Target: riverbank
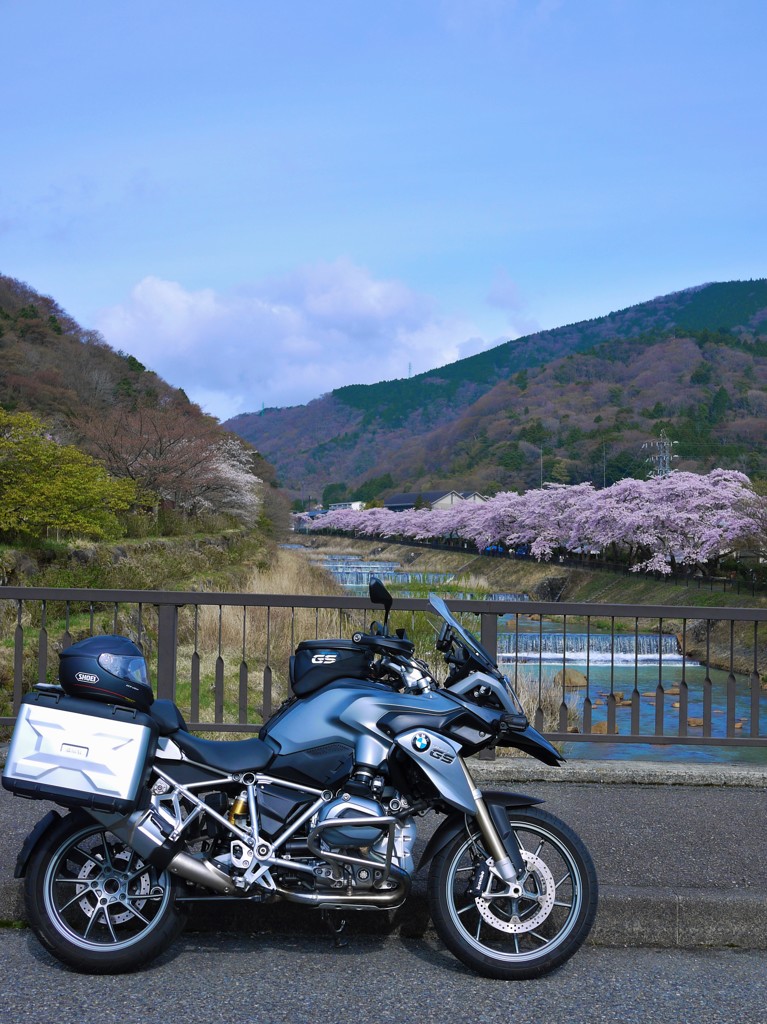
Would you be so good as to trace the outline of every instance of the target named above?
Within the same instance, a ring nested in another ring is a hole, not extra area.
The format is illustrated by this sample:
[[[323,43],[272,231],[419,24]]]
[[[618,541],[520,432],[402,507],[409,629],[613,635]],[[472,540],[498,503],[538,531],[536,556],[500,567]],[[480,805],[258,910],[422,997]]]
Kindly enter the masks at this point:
[[[661,624],[663,633],[676,637],[691,661],[708,662],[712,668],[748,675],[754,670],[754,624],[745,622],[736,624],[731,636],[729,623],[706,617],[709,608],[767,608],[767,597],[759,595],[713,592],[640,575],[565,566],[555,563],[511,559],[380,541],[376,542],[347,537],[295,534],[290,540],[313,558],[344,554],[366,559],[397,562],[405,569],[427,572],[444,572],[470,576],[488,592],[524,592],[534,601],[606,604],[649,605],[700,608],[700,616],[685,622],[670,611]],[[767,626],[760,625],[756,637],[759,666],[767,666]],[[639,620],[639,628],[657,632],[659,624],[657,619]],[[577,616],[567,620],[576,626]]]
[[[685,606],[705,607],[722,607],[767,608],[767,595],[726,592],[699,588],[694,581],[688,586],[640,574],[627,574],[603,569],[575,568],[554,562],[538,562],[533,560],[502,558],[465,551],[452,551],[391,542],[315,534],[291,534],[290,542],[311,552],[322,554],[351,554],[361,558],[397,561],[405,568],[467,574],[485,579],[488,590],[527,592],[533,600]]]

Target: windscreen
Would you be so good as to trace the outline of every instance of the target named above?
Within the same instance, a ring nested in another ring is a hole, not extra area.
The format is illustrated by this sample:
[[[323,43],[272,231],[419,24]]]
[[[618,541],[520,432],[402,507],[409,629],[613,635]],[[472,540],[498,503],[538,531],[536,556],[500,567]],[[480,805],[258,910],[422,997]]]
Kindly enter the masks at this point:
[[[466,648],[485,668],[495,671],[497,667],[493,658],[469,630],[459,623],[452,615],[443,599],[432,592],[429,596],[429,602],[432,608],[444,619],[463,642]]]

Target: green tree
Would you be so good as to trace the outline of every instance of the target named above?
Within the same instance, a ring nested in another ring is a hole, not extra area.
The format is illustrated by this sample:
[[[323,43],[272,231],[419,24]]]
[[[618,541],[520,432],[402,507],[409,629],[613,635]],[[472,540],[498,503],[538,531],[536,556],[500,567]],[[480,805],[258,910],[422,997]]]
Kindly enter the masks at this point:
[[[349,500],[360,500],[369,504],[384,491],[394,487],[394,482],[391,474],[387,473],[380,476],[371,478],[364,482],[349,496]]]
[[[539,446],[545,443],[549,438],[549,432],[539,418],[534,418],[527,423],[519,432],[519,438]]]
[[[51,529],[71,534],[98,538],[118,536],[121,531],[117,514],[128,509],[135,498],[136,488],[132,480],[114,480],[96,460],[72,446],[61,445],[47,435],[45,427],[32,415],[25,413],[10,413],[0,408],[0,533],[39,539]]]
[[[695,385],[704,385],[710,382],[712,375],[712,369],[711,365],[703,360],[701,361],[692,373],[690,377],[690,382]]]
[[[716,392],[711,402],[709,409],[709,420],[713,423],[720,423],[726,416],[727,412],[731,407],[732,403],[728,391],[724,386],[720,386]]]
[[[347,484],[343,482],[335,482],[325,486],[322,493],[322,503],[324,507],[328,507],[331,503],[340,502],[344,500],[347,490]]]

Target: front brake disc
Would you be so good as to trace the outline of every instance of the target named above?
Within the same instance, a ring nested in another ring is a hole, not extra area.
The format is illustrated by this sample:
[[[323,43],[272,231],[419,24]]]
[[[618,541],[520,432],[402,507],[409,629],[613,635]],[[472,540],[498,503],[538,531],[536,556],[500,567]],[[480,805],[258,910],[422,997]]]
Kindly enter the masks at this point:
[[[554,905],[556,896],[556,884],[552,873],[546,863],[534,854],[526,850],[521,851],[527,872],[522,888],[522,894],[518,897],[502,894],[477,897],[475,901],[479,912],[483,919],[496,929],[508,933],[523,933],[532,931],[541,925],[549,915]]]

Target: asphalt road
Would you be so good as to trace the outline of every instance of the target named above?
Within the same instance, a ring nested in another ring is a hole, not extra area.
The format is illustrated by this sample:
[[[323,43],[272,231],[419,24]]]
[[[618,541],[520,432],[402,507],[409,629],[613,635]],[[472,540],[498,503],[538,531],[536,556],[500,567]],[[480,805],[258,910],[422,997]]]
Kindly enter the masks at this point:
[[[69,972],[44,952],[28,930],[0,930],[0,1020],[3,1024],[54,1021],[58,1024],[167,1024],[168,1020],[222,1024],[431,1024],[435,1022],[509,1024],[515,1020],[575,1024],[681,1024],[767,1024],[767,983],[764,952],[583,948],[559,972],[534,982],[501,982],[480,978],[455,961],[435,939],[416,940],[354,936],[348,947],[337,951],[325,934],[290,936],[183,935],[171,950],[144,971],[131,975],[91,977]]]

